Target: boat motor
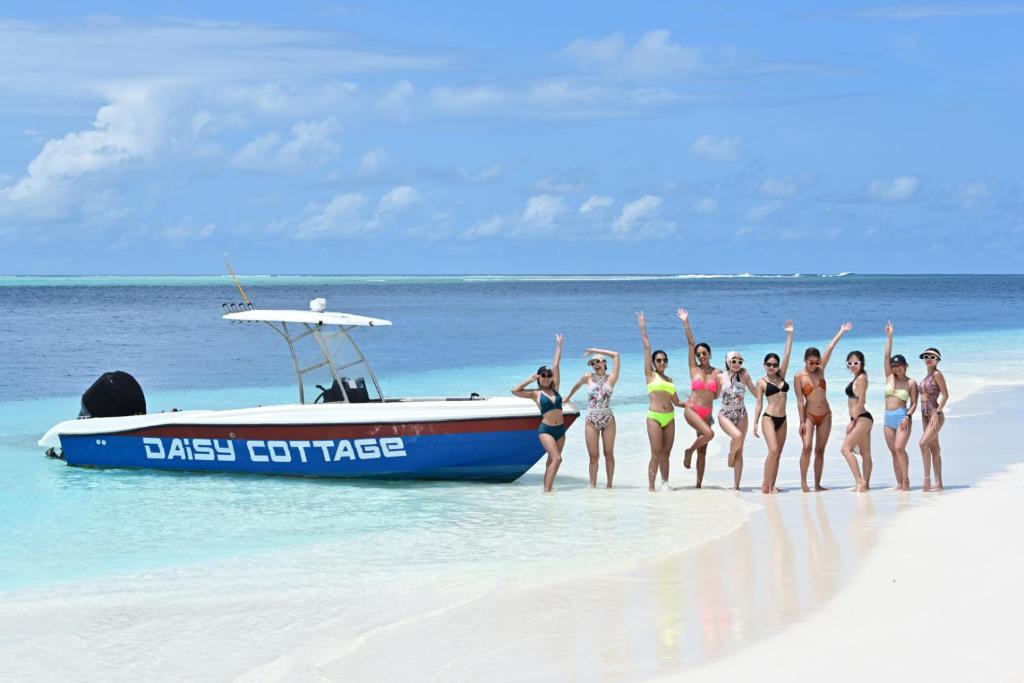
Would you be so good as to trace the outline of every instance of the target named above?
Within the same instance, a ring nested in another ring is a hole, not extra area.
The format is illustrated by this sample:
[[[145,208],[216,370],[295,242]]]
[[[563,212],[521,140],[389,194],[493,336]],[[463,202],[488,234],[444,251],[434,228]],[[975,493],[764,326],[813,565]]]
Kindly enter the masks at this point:
[[[82,396],[79,417],[119,417],[146,413],[146,403],[143,391],[137,380],[127,372],[115,371],[105,373],[98,378]]]

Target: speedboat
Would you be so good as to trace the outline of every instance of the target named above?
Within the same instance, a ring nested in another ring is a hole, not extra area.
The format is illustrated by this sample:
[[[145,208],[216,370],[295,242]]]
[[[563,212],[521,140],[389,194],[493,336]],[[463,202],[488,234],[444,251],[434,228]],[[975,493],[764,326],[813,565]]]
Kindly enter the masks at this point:
[[[313,299],[308,310],[267,310],[254,308],[245,297],[249,307],[232,305],[223,318],[232,322],[266,324],[287,343],[298,384],[298,403],[225,410],[193,410],[145,413],[145,402],[138,388],[143,413],[123,406],[125,393],[114,386],[111,400],[104,400],[103,386],[113,386],[119,374],[138,387],[128,373],[107,373],[83,397],[83,417],[57,423],[38,442],[49,454],[77,467],[132,468],[344,478],[392,478],[510,482],[520,477],[545,454],[536,434],[540,423],[539,409],[531,400],[512,397],[386,398],[366,356],[351,335],[357,329],[392,325],[390,321],[327,310],[324,299]],[[579,416],[578,408],[567,402],[563,410],[567,427]],[[329,386],[312,383],[322,377]]]

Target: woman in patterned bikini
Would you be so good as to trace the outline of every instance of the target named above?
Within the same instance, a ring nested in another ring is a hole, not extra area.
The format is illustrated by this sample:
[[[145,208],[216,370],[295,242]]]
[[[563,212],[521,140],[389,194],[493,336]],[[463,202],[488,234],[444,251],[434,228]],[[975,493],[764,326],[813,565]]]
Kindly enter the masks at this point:
[[[757,405],[755,415],[760,415],[755,421],[753,427],[755,437],[759,437],[758,430],[759,423],[763,430],[768,451],[765,462],[763,481],[761,491],[765,494],[781,492],[776,486],[781,454],[787,435],[786,404],[790,387],[785,378],[790,361],[794,334],[794,325],[792,320],[787,320],[784,326],[787,338],[781,366],[779,356],[774,353],[767,354],[764,359],[765,375],[757,384]],[[762,414],[762,405],[766,400],[767,406]]]
[[[923,418],[924,433],[920,441],[920,445],[924,466],[923,491],[943,490],[941,450],[938,435],[944,424],[943,409],[949,397],[947,385],[943,374],[938,368],[938,364],[941,360],[941,354],[936,348],[930,347],[919,356],[926,364],[927,376],[917,384],[921,400],[921,410]],[[934,467],[936,484],[932,487],[931,472]]]
[[[585,428],[585,436],[589,457],[589,474],[591,487],[596,488],[599,465],[600,450],[603,445],[606,469],[607,488],[612,488],[615,465],[614,452],[614,444],[616,433],[616,422],[610,406],[613,391],[620,374],[620,356],[618,352],[603,349],[589,348],[584,353],[589,356],[588,364],[594,372],[583,374],[568,395],[566,400],[571,400],[576,391],[585,385],[588,387],[588,405]],[[607,356],[611,356],[614,360],[613,371],[608,375],[607,368]]]
[[[815,454],[814,469],[815,491],[823,491],[827,489],[821,485],[825,449],[832,425],[832,416],[826,393],[825,370],[833,352],[841,337],[853,327],[851,322],[843,324],[828,346],[824,355],[816,348],[810,347],[804,353],[805,368],[795,378],[794,382],[799,389],[797,396],[797,403],[800,422],[799,431],[803,445],[800,462],[801,484],[804,492],[811,492],[807,482],[807,478],[812,448]]]
[[[885,328],[887,339],[884,355],[884,365],[886,374],[884,432],[886,443],[892,455],[898,491],[909,491],[909,457],[906,450],[912,431],[912,416],[917,408],[918,398],[918,384],[907,376],[907,360],[902,354],[892,355],[894,327],[890,321]]]
[[[715,437],[712,428],[712,405],[719,392],[720,386],[720,371],[711,365],[711,347],[705,343],[696,343],[688,319],[687,309],[679,308],[677,314],[684,326],[688,342],[691,383],[691,394],[685,405],[684,414],[687,423],[695,430],[697,437],[691,446],[685,450],[684,467],[690,469],[692,453],[697,452],[696,487],[701,489],[705,468],[707,444]]]
[[[748,417],[744,401],[745,391],[749,388],[752,394],[756,395],[756,388],[749,374],[743,366],[744,360],[741,354],[735,351],[729,351],[726,356],[726,381],[721,393],[722,404],[718,416],[719,425],[731,439],[728,465],[734,469],[734,490],[740,490],[740,483],[743,467],[743,448],[748,426]]]

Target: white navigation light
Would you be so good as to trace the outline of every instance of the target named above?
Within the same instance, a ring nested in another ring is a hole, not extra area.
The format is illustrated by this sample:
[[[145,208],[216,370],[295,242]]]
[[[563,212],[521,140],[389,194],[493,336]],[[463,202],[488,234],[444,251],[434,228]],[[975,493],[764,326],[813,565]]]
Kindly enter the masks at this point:
[[[317,313],[323,313],[326,309],[327,303],[325,298],[316,298],[311,300],[309,304],[310,310]]]

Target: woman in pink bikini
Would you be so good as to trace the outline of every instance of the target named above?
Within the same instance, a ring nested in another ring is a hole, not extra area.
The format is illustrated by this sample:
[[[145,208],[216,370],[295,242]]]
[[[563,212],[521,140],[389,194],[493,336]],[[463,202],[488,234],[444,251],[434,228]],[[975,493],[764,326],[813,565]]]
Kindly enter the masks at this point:
[[[705,469],[707,444],[713,439],[714,433],[711,427],[713,401],[717,398],[721,384],[719,370],[711,365],[711,347],[705,343],[696,343],[688,319],[688,311],[684,308],[679,308],[677,314],[684,326],[689,348],[689,359],[691,382],[691,394],[684,407],[684,416],[688,424],[696,431],[697,437],[684,454],[684,467],[690,468],[693,453],[697,452],[696,487],[701,488]]]
[[[843,335],[854,327],[851,322],[846,322],[841,327],[828,346],[823,356],[817,348],[810,347],[804,353],[805,367],[793,380],[799,391],[796,395],[800,424],[799,431],[803,446],[800,462],[801,484],[804,492],[811,492],[807,480],[811,450],[815,453],[814,471],[815,491],[823,491],[827,489],[821,485],[824,459],[824,452],[832,426],[832,416],[826,393],[825,370],[836,346]]]
[[[613,391],[620,374],[620,356],[618,352],[602,349],[588,348],[584,355],[590,357],[587,363],[594,372],[584,373],[569,393],[566,400],[570,400],[577,390],[586,385],[588,393],[588,405],[585,428],[585,438],[589,456],[589,475],[591,488],[596,488],[601,446],[603,445],[606,469],[607,488],[612,488],[615,465],[614,450],[616,431],[615,419],[610,406]],[[608,356],[612,357],[614,362],[612,372],[608,373]]]

